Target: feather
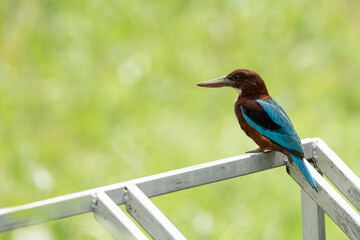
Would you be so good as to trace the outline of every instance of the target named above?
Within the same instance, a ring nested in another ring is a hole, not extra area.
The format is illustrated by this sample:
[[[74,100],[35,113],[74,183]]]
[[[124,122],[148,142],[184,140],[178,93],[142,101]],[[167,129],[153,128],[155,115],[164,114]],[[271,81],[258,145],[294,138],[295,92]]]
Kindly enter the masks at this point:
[[[318,192],[318,189],[316,184],[308,169],[305,164],[304,160],[303,159],[288,152],[288,153],[306,179],[314,189]]]
[[[285,112],[277,102],[271,98],[264,100],[256,99],[255,101],[262,107],[263,111],[249,107],[241,106],[241,109],[244,117],[248,124],[256,130],[262,135],[273,141],[275,146],[282,148],[286,151],[298,167],[303,175],[313,188],[318,192],[317,186],[304,162],[303,158],[299,157],[304,155],[300,139],[297,134],[289,118]]]
[[[273,122],[281,127],[277,129],[274,129],[258,124],[254,118],[252,118],[252,114],[249,114],[249,110],[246,110],[244,106],[240,106],[244,117],[248,124],[255,129],[261,134],[281,146],[291,151],[299,152],[298,153],[303,155],[303,150],[301,146],[301,142],[291,122],[285,112],[280,105],[276,103],[273,99],[269,99],[263,100],[256,99],[256,102],[259,103],[266,113],[267,117],[265,118],[270,118]]]

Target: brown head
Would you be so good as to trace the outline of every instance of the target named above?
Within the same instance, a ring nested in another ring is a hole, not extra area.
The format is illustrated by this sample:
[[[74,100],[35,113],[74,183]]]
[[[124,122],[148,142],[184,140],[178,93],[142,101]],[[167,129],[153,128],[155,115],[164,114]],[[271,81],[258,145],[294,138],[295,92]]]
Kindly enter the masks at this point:
[[[263,95],[269,95],[265,84],[262,78],[255,72],[251,70],[243,69],[238,69],[231,72],[225,76],[211,80],[203,82],[197,84],[197,86],[206,87],[232,87],[238,91],[242,96],[251,97],[257,97]]]

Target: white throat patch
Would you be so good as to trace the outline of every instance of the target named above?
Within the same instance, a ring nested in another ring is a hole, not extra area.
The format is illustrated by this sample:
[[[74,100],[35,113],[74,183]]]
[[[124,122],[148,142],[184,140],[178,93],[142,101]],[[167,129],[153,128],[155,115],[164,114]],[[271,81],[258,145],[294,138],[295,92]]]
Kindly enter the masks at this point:
[[[237,90],[238,95],[241,95],[242,92],[240,88],[235,88],[236,92]]]

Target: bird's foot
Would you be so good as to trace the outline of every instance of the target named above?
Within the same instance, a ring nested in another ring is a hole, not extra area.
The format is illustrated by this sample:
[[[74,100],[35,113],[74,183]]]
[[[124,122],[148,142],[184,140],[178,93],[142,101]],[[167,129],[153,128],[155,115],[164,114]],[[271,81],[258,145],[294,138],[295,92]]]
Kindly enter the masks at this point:
[[[261,153],[265,151],[266,150],[262,148],[258,148],[258,149],[246,152],[247,153]]]

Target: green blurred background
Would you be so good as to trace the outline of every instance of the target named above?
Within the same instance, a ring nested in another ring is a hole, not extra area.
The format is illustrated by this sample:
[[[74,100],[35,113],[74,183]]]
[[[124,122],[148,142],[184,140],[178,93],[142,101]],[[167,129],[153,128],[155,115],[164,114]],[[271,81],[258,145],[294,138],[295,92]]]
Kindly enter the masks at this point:
[[[287,111],[301,138],[320,137],[359,175],[360,98],[360,28],[359,1],[322,0],[318,1],[256,1],[244,0],[192,1],[106,1],[2,0],[0,4],[0,135],[0,207],[15,206],[56,196],[163,172],[240,154],[257,147],[240,129],[233,112],[233,103],[237,94],[232,89],[206,89],[196,87],[195,83],[224,75],[237,68],[249,68],[259,73],[266,82],[270,93]],[[302,239],[300,197],[300,189],[287,174],[284,167],[151,199],[188,239]],[[0,234],[0,239],[112,239],[90,213]],[[326,221],[328,239],[348,239],[328,217]]]

